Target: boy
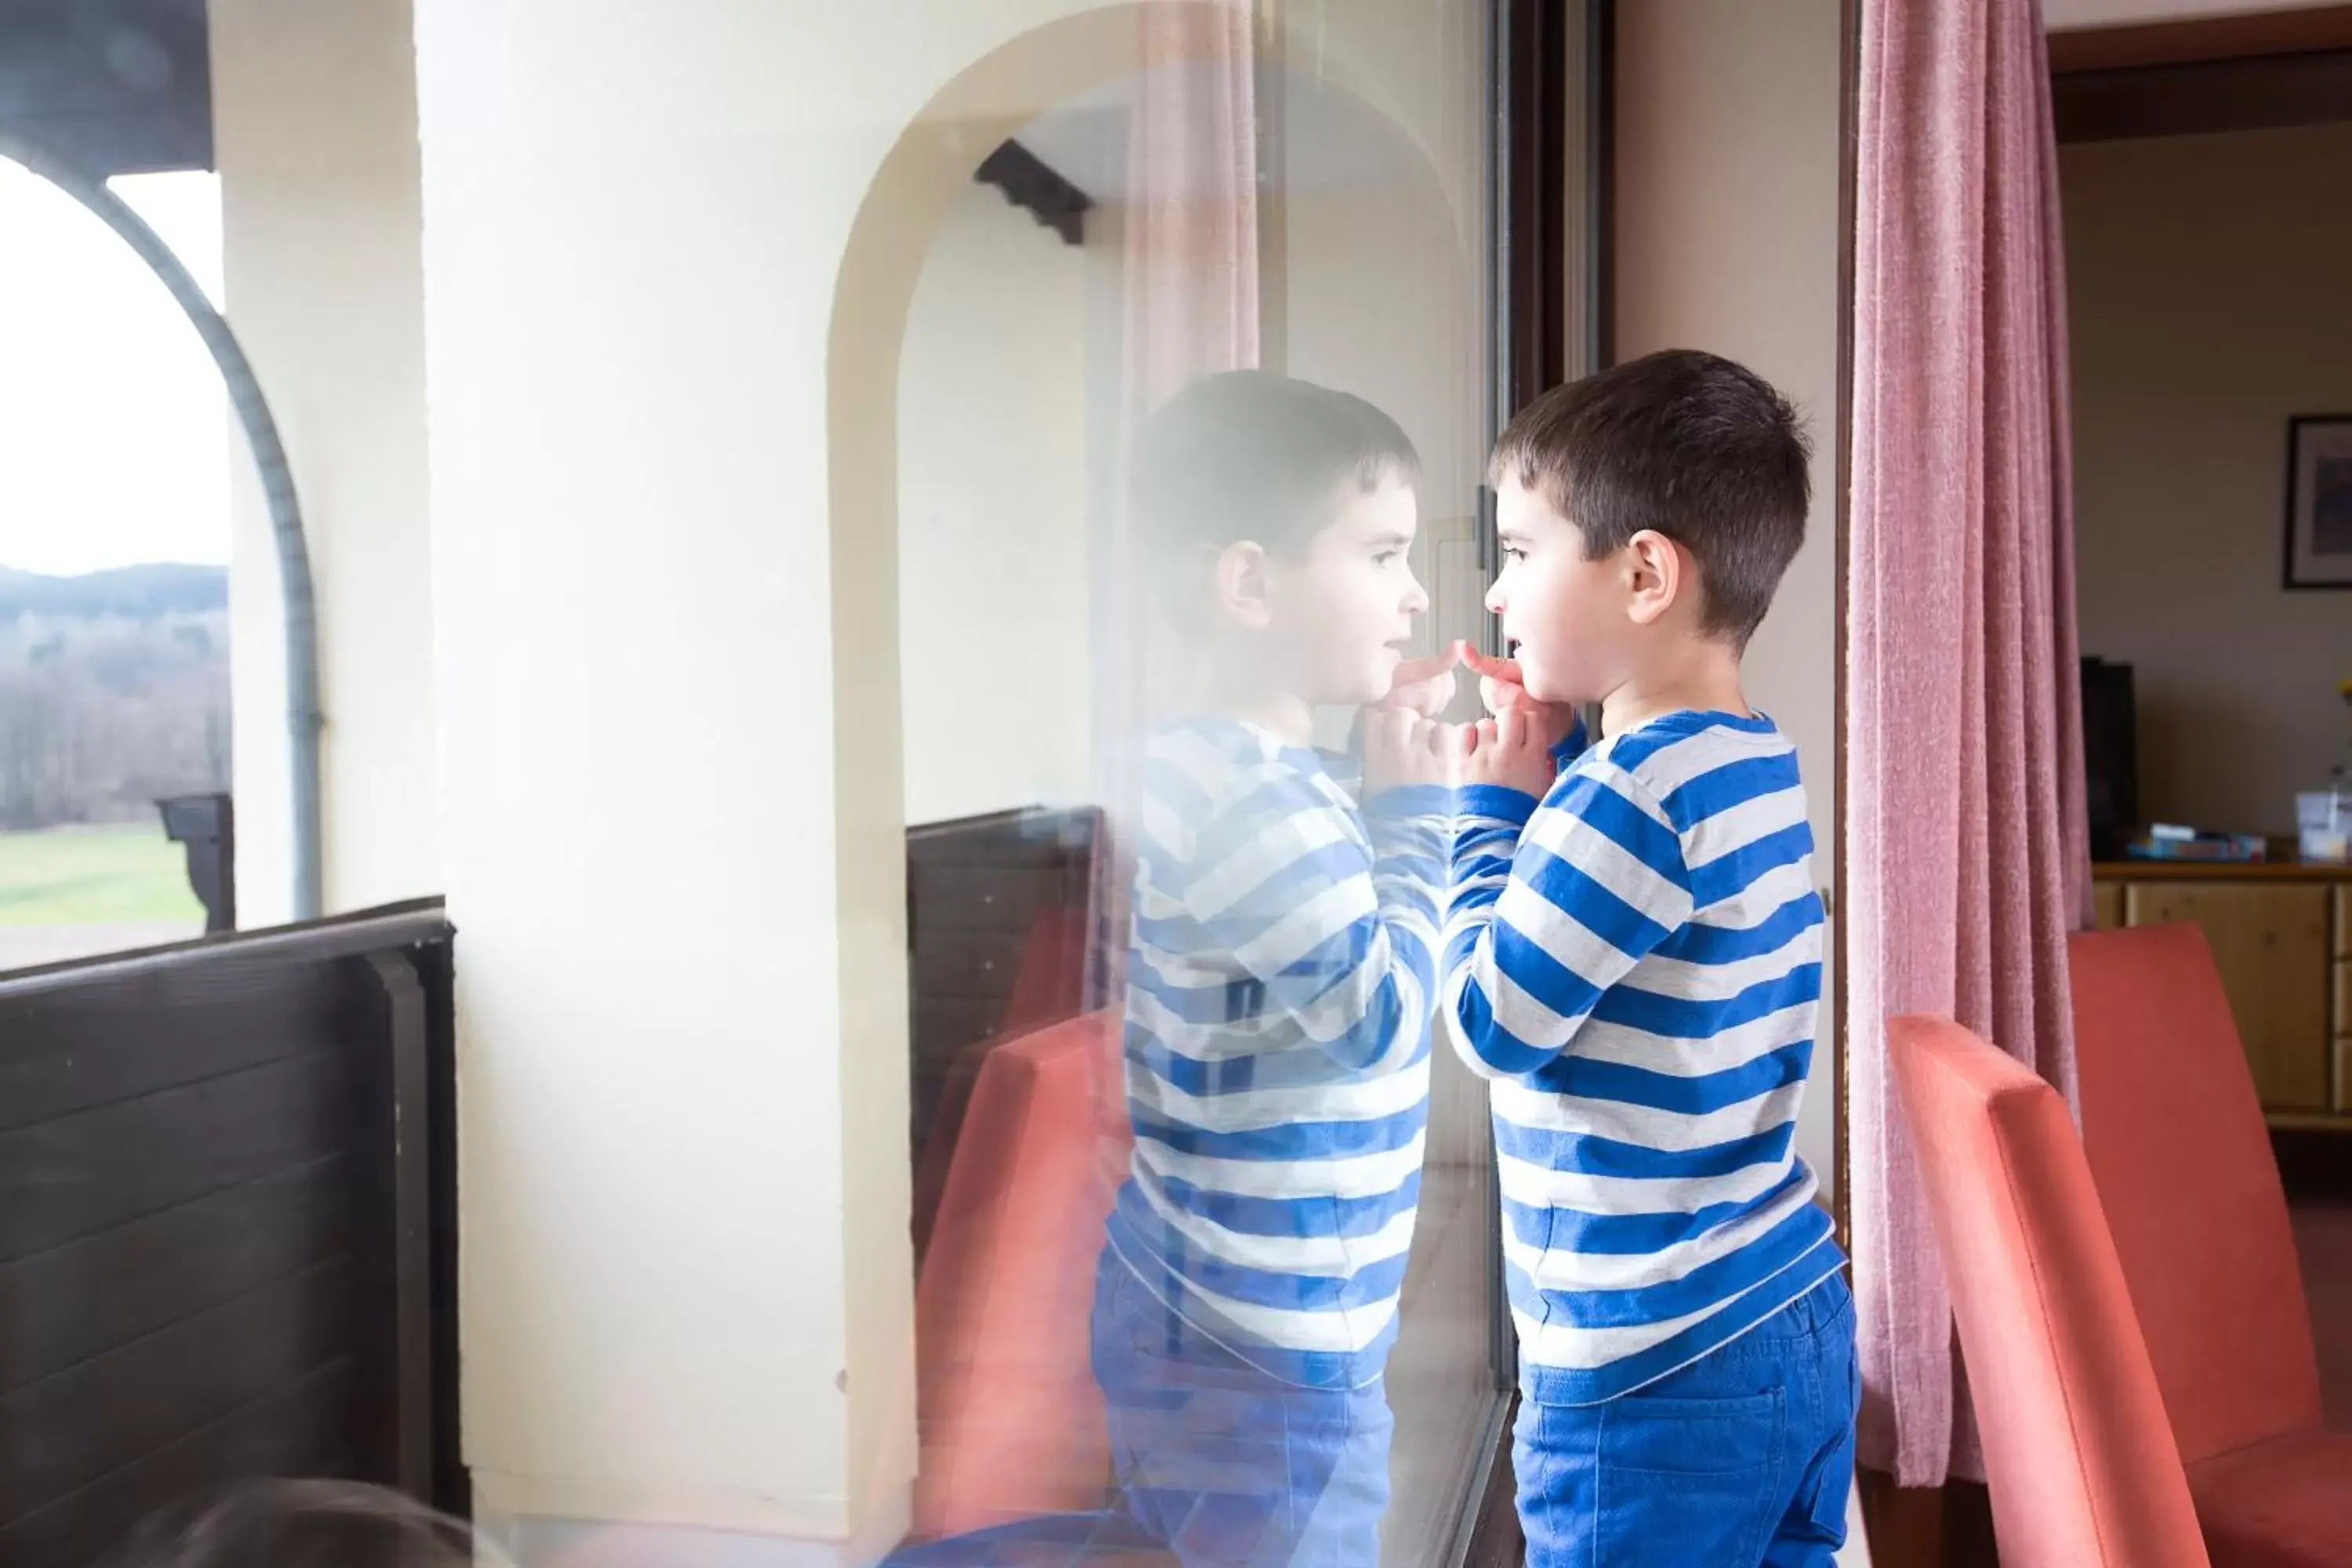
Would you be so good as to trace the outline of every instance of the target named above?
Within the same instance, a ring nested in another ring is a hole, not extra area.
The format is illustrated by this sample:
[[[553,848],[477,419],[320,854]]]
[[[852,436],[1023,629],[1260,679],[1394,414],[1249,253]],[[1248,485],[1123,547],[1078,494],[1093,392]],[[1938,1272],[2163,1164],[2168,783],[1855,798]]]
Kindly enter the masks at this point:
[[[1417,1205],[1429,1087],[1428,1038],[1450,818],[1438,729],[1402,705],[1366,714],[1361,809],[1311,749],[1313,709],[1409,697],[1426,713],[1451,696],[1450,676],[1408,668],[1414,691],[1399,691],[1400,650],[1429,602],[1405,560],[1417,523],[1414,450],[1393,421],[1357,398],[1276,376],[1237,372],[1195,383],[1152,417],[1139,444],[1134,479],[1139,521],[1154,551],[1156,584],[1185,637],[1192,716],[1158,731],[1147,745],[1125,1014],[1126,1086],[1136,1143],[1099,1266],[1094,1352],[1125,1512],[1186,1564],[1368,1568],[1377,1561],[1392,1424],[1381,1384]]]
[[[1805,802],[1791,743],[1742,699],[1740,657],[1801,540],[1808,501],[1807,446],[1792,407],[1754,374],[1712,354],[1660,353],[1545,395],[1511,422],[1492,459],[1506,566],[1487,599],[1518,656],[1486,683],[1494,717],[1475,727],[1465,759],[1440,1014],[1457,1050],[1492,1083],[1510,1296],[1520,1344],[1522,1403],[1514,1444],[1529,1568],[1827,1564],[1843,1538],[1858,1390],[1843,1261],[1792,1139],[1815,1037],[1823,912],[1811,876]],[[1601,705],[1604,738],[1559,771],[1549,752],[1582,702]]]

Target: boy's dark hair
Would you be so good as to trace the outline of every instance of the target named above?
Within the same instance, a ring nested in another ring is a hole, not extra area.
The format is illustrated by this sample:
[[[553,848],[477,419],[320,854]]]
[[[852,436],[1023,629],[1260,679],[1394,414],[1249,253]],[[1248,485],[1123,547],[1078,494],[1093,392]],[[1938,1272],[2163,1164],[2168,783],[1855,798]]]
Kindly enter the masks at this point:
[[[1646,529],[1664,534],[1686,549],[1698,563],[1704,604],[1702,628],[1743,647],[1769,608],[1779,582],[1802,542],[1810,498],[1809,442],[1793,405],[1758,375],[1731,361],[1696,350],[1657,353],[1542,394],[1510,421],[1488,466],[1491,483],[1512,480],[1540,496],[1582,532],[1587,559],[1600,559]]]
[[[1339,497],[1350,487],[1369,493],[1386,480],[1413,481],[1420,463],[1412,443],[1395,421],[1361,398],[1305,382],[1255,370],[1206,375],[1178,393],[1144,422],[1130,462],[1130,483],[1139,531],[1147,546],[1162,567],[1180,568],[1199,553],[1249,540],[1278,552],[1301,546],[1330,521]],[[1191,585],[1192,573],[1173,570],[1161,576]]]

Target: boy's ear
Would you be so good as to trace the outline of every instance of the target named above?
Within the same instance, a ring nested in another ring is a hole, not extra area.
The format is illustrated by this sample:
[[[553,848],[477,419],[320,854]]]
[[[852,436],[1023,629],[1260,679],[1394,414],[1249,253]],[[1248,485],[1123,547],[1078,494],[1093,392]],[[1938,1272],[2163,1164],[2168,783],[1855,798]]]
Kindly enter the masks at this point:
[[[1262,544],[1243,540],[1228,545],[1219,552],[1213,563],[1213,583],[1217,606],[1224,617],[1245,629],[1263,630],[1271,621],[1267,555]]]
[[[1685,552],[1671,540],[1656,531],[1645,530],[1634,534],[1627,542],[1624,552],[1630,617],[1638,625],[1649,625],[1661,618],[1684,593],[1695,587]]]

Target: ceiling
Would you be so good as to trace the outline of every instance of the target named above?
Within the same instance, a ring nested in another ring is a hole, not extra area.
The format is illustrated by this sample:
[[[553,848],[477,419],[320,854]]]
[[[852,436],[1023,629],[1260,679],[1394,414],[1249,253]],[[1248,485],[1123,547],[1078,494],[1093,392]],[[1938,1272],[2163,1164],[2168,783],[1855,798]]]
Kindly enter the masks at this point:
[[[205,0],[0,0],[0,122],[38,139],[96,175],[211,166],[213,157]],[[1263,85],[1286,190],[1371,188],[1404,178],[1413,153],[1395,129],[1350,96],[1309,75],[1283,69]],[[1096,201],[1121,200],[1131,184],[1128,132],[1138,89],[1132,76],[1059,107],[1024,130],[1019,140]],[[2054,31],[2129,26],[2221,16],[2320,8],[2266,0],[2042,0],[2045,21]],[[1171,70],[1169,91],[1206,99],[1222,86],[1205,72]]]
[[[1282,194],[1384,188],[1408,181],[1421,155],[1399,130],[1353,95],[1303,72],[1276,68],[1260,83],[1264,153],[1275,161]],[[1141,79],[1129,75],[1053,109],[1017,133],[1016,140],[1097,203],[1118,203],[1129,194],[1134,183],[1129,132]],[[1210,105],[1223,85],[1217,72],[1164,67],[1153,79],[1154,89],[1200,100],[1182,110],[1195,123],[1213,123]],[[1184,169],[1152,173],[1155,195],[1182,195]]]
[[[2279,0],[2042,0],[2045,26],[2053,30],[2132,26],[2233,15],[2324,8],[2319,5],[2284,4]]]

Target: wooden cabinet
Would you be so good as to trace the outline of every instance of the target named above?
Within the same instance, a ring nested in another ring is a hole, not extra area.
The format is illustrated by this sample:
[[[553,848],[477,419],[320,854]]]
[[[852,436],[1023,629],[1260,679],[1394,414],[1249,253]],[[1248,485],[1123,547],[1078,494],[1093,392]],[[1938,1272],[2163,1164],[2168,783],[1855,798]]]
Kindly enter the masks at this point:
[[[2333,1107],[2336,1111],[2352,1117],[2352,881],[2335,888],[2333,920],[2335,935],[2334,1022],[2336,1034],[2333,1051],[2335,1069]]]
[[[2175,867],[2152,864],[2099,868],[2097,914],[2101,927],[2189,921],[2201,927],[2212,951],[2247,1054],[2260,1100],[2274,1122],[2352,1128],[2352,871],[2301,867]]]

